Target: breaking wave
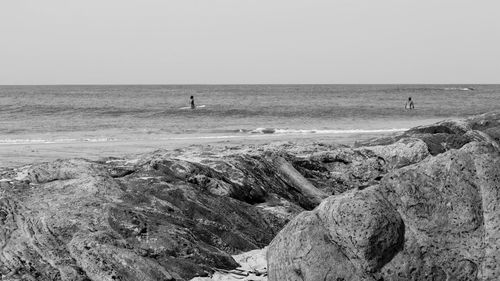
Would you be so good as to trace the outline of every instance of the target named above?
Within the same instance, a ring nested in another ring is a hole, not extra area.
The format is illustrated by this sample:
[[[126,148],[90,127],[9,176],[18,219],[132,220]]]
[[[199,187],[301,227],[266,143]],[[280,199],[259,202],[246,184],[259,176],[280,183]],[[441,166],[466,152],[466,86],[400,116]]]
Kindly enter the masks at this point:
[[[158,141],[198,139],[225,139],[247,137],[257,137],[265,135],[296,135],[319,134],[355,134],[384,133],[399,132],[407,130],[402,128],[384,129],[345,129],[341,130],[323,129],[291,129],[269,128],[257,128],[252,130],[248,129],[243,129],[220,131],[207,133],[193,132],[178,136],[178,134],[159,134],[154,137],[144,137],[144,134],[138,134],[134,136],[130,135],[124,138],[116,137],[79,138],[63,138],[45,139],[41,138],[23,139],[14,138],[12,139],[0,139],[0,145],[33,144],[47,144],[80,143],[97,143],[119,141]]]
[[[0,145],[11,144],[43,144],[64,143],[87,142],[95,143],[98,142],[104,142],[115,141],[118,139],[112,138],[86,138],[80,139],[66,138],[63,138],[59,139],[0,139]]]
[[[474,89],[475,88],[466,87],[460,88],[462,87],[453,87],[449,88],[443,88],[443,90],[448,91],[473,91]]]
[[[249,133],[254,134],[340,134],[363,133],[383,133],[398,132],[408,130],[405,128],[380,129],[345,129],[341,130],[323,129],[319,130],[315,129],[290,129],[268,128],[259,128],[252,130],[248,131]]]

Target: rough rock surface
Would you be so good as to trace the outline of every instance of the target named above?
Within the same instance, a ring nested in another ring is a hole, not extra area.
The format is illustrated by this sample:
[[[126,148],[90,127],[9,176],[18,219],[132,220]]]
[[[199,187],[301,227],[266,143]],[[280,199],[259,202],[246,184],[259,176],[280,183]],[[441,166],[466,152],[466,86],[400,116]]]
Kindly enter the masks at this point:
[[[461,121],[448,121],[429,126],[419,127],[389,138],[377,139],[350,147],[324,143],[296,144],[284,142],[260,146],[230,147],[194,147],[171,151],[156,151],[134,159],[104,158],[99,162],[81,159],[62,160],[0,171],[0,273],[3,280],[187,280],[235,270],[241,266],[233,256],[268,246],[269,280],[430,280],[499,280],[500,211],[498,207],[500,180],[499,164],[500,113],[491,113]]]
[[[449,120],[430,125],[413,128],[399,135],[361,142],[355,144],[356,147],[377,145],[385,145],[392,144],[398,140],[409,137],[418,138],[425,142],[431,155],[437,155],[451,149],[459,149],[464,145],[473,141],[486,142],[490,143],[498,149],[500,144],[500,111],[496,111],[468,118],[464,120]]]
[[[500,153],[498,147],[499,114],[491,113],[458,122],[451,121],[413,129],[399,136],[374,140],[359,149],[370,149],[391,165],[385,166],[389,171],[374,185],[330,197],[322,202],[315,210],[299,214],[281,231],[269,246],[268,257],[269,280],[482,280],[500,280],[500,180]],[[430,156],[426,156],[418,141],[413,143],[411,153],[395,153],[387,147],[398,147],[410,137],[425,142]],[[356,208],[345,206],[340,202],[348,202]]]
[[[322,202],[320,206],[313,211],[300,213],[292,222],[288,224],[269,246],[268,258],[269,280],[364,280],[360,277],[367,273],[376,272],[402,248],[404,240],[404,224],[398,213],[390,204],[376,189],[368,188],[363,190],[350,191],[341,195],[331,197]]]
[[[417,280],[484,280],[497,280],[500,276],[500,198],[500,153],[490,145],[474,143],[470,143],[458,150],[449,152],[394,172],[386,176],[381,183],[380,190],[404,218],[407,230],[405,234],[406,242],[404,250],[382,270],[386,280],[399,280],[413,278]]]
[[[233,165],[221,172],[200,163],[162,157],[156,153],[131,165],[117,160],[106,163],[95,163],[79,159],[59,161],[31,166],[18,171],[17,180],[13,177],[2,182],[2,195],[0,199],[0,269],[4,280],[186,280],[196,276],[207,276],[217,269],[233,269],[239,266],[230,254],[265,247],[291,217],[304,209],[298,205],[313,207],[313,197],[301,194],[300,183],[307,183],[306,179],[296,179],[301,175],[289,170],[298,182],[291,183],[290,174],[284,173],[271,179],[264,173],[272,167],[269,161],[263,164],[260,158],[245,158],[242,162],[220,161],[219,165]],[[287,200],[281,198],[279,194],[285,194]]]

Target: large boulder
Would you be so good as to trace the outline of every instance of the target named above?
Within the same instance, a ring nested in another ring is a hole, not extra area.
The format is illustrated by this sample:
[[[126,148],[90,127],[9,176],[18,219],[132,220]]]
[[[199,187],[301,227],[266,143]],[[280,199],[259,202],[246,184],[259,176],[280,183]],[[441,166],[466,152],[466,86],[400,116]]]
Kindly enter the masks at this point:
[[[386,280],[498,280],[500,273],[500,208],[500,154],[491,144],[470,143],[457,150],[453,150],[415,165],[392,172],[381,181],[380,190],[402,216],[406,226],[406,240],[404,250],[390,263],[382,271]]]
[[[362,190],[357,190],[331,197],[322,202],[320,206],[313,211],[301,213],[281,231],[269,246],[268,257],[269,280],[365,280],[364,275],[376,272],[391,259],[396,253],[402,249],[404,238],[404,224],[399,214],[390,204],[374,187]]]

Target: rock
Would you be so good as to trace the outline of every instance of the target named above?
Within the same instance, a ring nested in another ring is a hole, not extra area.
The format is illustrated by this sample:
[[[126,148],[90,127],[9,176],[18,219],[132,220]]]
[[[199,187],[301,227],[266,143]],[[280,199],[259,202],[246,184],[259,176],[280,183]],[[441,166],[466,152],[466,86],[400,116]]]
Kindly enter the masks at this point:
[[[339,194],[352,189],[360,187],[367,186],[373,182],[379,180],[383,174],[387,173],[386,162],[383,158],[378,156],[372,151],[364,149],[341,148],[336,150],[316,153],[293,160],[292,163],[301,174],[318,188],[327,194]]]
[[[403,138],[392,144],[383,146],[370,146],[365,148],[366,150],[371,151],[378,156],[384,159],[387,170],[391,170],[399,168],[420,162],[426,158],[430,155],[427,144],[423,141],[417,138]]]
[[[303,212],[288,224],[272,242],[269,247],[267,258],[268,264],[268,280],[337,280],[337,278],[343,278],[346,280],[362,280],[357,278],[356,269],[343,253],[341,248],[331,240],[328,234],[328,230],[322,225],[322,222],[316,214],[312,212]]]
[[[268,257],[269,280],[367,280],[363,276],[377,271],[402,249],[404,238],[404,225],[400,216],[385,198],[374,188],[361,189],[330,197],[321,203],[319,207],[310,212],[304,212],[292,220],[277,236],[269,246]]]
[[[286,225],[270,244],[268,254],[269,280],[497,280],[500,276],[500,208],[500,153],[490,142],[472,142],[433,157],[428,157],[417,163],[393,170],[383,177],[379,184],[359,191],[352,191],[327,198],[312,212],[303,212]]]
[[[108,233],[77,233],[68,245],[71,256],[75,258],[76,263],[87,276],[93,280],[168,280],[178,280],[180,277],[175,273],[175,278],[163,267],[153,260],[136,254],[132,251],[123,247],[123,245],[113,245],[109,241],[120,240],[115,237],[110,237]],[[62,279],[71,279],[66,277],[61,276]],[[77,277],[73,274],[72,278]]]
[[[408,165],[417,163],[430,155],[425,142],[417,138],[402,138],[397,141],[388,145],[369,146],[356,148],[341,147],[330,151],[324,151],[314,152],[310,155],[292,158],[290,160],[299,172],[319,189],[328,194],[340,194],[346,191],[357,188],[362,188],[377,183],[388,171]]]
[[[199,276],[208,276],[219,270],[232,271],[240,266],[231,255],[265,247],[285,224],[305,207],[312,209],[319,203],[322,193],[313,186],[284,159],[262,152],[242,154],[238,151],[231,155],[208,154],[192,161],[170,157],[159,152],[147,155],[138,161],[117,160],[94,162],[81,159],[62,160],[25,167],[22,171],[2,173],[7,177],[3,182],[0,203],[0,273],[13,279],[36,280],[186,280]]]
[[[289,163],[281,157],[274,158],[274,161],[277,169],[276,170],[277,174],[282,178],[292,187],[300,193],[304,195],[306,200],[309,202],[308,206],[314,207],[321,203],[322,200],[329,196],[314,186],[306,179]]]
[[[451,149],[458,149],[468,143],[476,141],[488,143],[499,149],[500,145],[500,112],[491,112],[481,115],[475,116],[462,120],[448,120],[429,125],[421,126],[408,130],[402,134],[355,143],[355,147],[381,145],[388,145],[396,142],[404,138],[418,138],[425,142],[431,155],[437,155],[445,152]]]
[[[500,153],[489,144],[479,143],[470,143],[457,150],[453,150],[422,162],[390,173],[382,180],[380,189],[402,216],[407,227],[406,234],[407,239],[403,252],[383,269],[385,280],[433,280],[431,276],[441,276],[440,280],[496,280],[500,275],[500,257],[500,211],[497,207],[500,202]]]

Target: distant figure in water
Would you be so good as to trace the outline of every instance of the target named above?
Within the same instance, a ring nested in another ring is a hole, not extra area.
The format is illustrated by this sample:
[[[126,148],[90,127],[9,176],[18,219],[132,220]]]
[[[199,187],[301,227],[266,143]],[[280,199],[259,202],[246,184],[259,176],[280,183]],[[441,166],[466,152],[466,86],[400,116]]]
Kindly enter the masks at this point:
[[[195,109],[196,107],[194,101],[194,96],[191,96],[190,99],[190,103],[191,109]]]
[[[414,104],[410,96],[408,99],[408,100],[405,105],[405,109],[414,109]]]

